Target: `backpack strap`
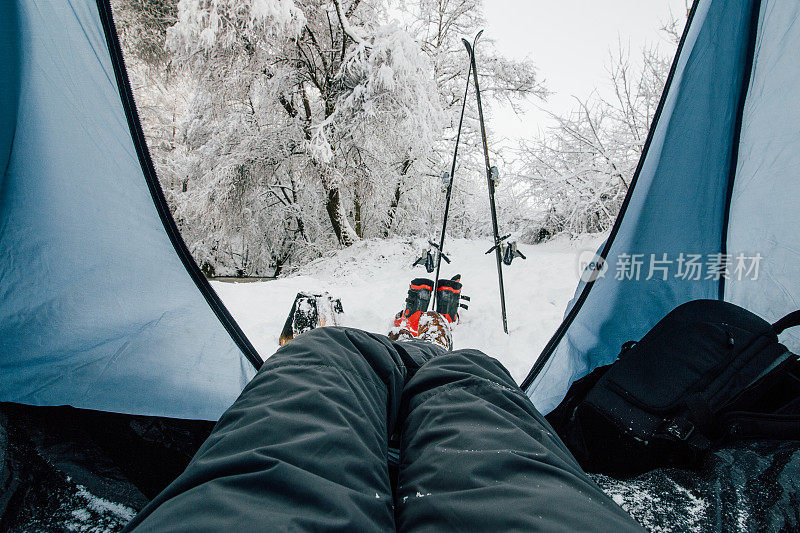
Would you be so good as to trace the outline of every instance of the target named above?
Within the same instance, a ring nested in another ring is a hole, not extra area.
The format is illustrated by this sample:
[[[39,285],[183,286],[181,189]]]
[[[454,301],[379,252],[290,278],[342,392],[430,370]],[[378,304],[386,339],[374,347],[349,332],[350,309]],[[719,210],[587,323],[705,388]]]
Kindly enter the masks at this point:
[[[785,330],[791,327],[800,326],[800,310],[791,313],[782,318],[772,325],[773,331],[777,334],[781,333]]]
[[[699,426],[684,416],[679,416],[674,418],[664,420],[660,427],[654,435],[676,442],[682,441],[688,450],[694,455],[698,457],[708,451],[711,445],[711,441],[703,435],[702,430],[698,430]]]
[[[744,412],[735,412],[724,416],[723,425],[732,439],[783,440],[797,440],[800,436],[800,414],[779,414]]]
[[[800,371],[800,361],[797,356],[787,350],[784,355],[778,358],[775,364],[766,369],[747,389],[722,410],[717,426],[733,439],[755,439],[800,440],[800,382],[796,377]],[[778,405],[759,406],[760,400],[768,397],[783,398]]]

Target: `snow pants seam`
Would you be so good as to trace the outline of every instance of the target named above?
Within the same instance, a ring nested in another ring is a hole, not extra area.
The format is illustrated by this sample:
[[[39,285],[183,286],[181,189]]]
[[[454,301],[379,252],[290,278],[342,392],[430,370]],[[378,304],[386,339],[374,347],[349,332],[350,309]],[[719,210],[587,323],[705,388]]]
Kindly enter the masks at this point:
[[[417,395],[417,400],[412,409],[418,408],[430,400],[442,394],[455,390],[475,390],[487,385],[494,388],[508,392],[528,401],[531,400],[521,390],[517,390],[489,379],[479,379],[471,378],[467,384],[452,384],[439,387],[435,390],[425,393]]]
[[[285,362],[281,361],[271,365],[265,364],[261,371],[266,372],[280,369],[293,367],[298,368],[317,368],[326,369],[346,374],[365,382],[368,382],[377,387],[381,387],[388,391],[389,385],[382,381],[377,381],[367,376],[360,372],[349,370],[333,364],[317,363],[306,363],[294,361],[289,361]]]

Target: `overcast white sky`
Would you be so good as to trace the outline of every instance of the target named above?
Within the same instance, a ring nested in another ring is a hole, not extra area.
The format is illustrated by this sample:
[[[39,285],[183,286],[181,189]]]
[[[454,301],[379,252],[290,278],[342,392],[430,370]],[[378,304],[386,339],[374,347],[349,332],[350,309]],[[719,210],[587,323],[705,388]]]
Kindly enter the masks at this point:
[[[485,12],[488,22],[484,36],[494,39],[497,46],[504,55],[520,58],[531,57],[552,94],[545,103],[538,100],[535,104],[556,113],[566,112],[574,106],[573,95],[586,98],[596,87],[602,92],[608,87],[606,67],[609,63],[610,51],[617,49],[619,41],[630,48],[634,57],[646,43],[658,44],[672,56],[674,48],[658,29],[667,18],[671,9],[675,16],[685,20],[686,0],[485,0]],[[516,145],[516,139],[527,137],[538,128],[550,125],[548,115],[531,104],[523,117],[518,117],[509,109],[495,108],[491,119],[494,133],[508,138],[508,142]]]

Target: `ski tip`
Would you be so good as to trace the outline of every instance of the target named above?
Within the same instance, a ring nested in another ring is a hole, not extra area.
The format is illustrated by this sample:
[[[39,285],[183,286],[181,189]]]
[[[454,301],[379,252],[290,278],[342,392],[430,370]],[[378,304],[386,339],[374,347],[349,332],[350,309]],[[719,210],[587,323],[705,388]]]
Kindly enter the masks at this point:
[[[466,38],[462,38],[462,41],[470,54],[471,56],[474,52],[474,49],[478,41],[483,34],[484,30],[480,30],[476,35],[472,43],[469,42]]]

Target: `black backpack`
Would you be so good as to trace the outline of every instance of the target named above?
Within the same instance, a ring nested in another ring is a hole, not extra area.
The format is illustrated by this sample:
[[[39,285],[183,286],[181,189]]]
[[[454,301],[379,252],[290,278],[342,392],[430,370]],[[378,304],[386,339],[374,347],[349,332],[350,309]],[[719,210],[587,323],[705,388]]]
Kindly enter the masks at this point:
[[[546,417],[585,470],[623,476],[636,474],[662,466],[698,467],[713,446],[736,439],[777,439],[800,440],[800,364],[797,357],[778,341],[777,335],[788,327],[800,325],[800,310],[772,325],[752,313],[733,304],[716,300],[697,300],[682,305],[673,310],[639,341],[625,343],[615,364],[598,368],[571,386],[563,402]]]

